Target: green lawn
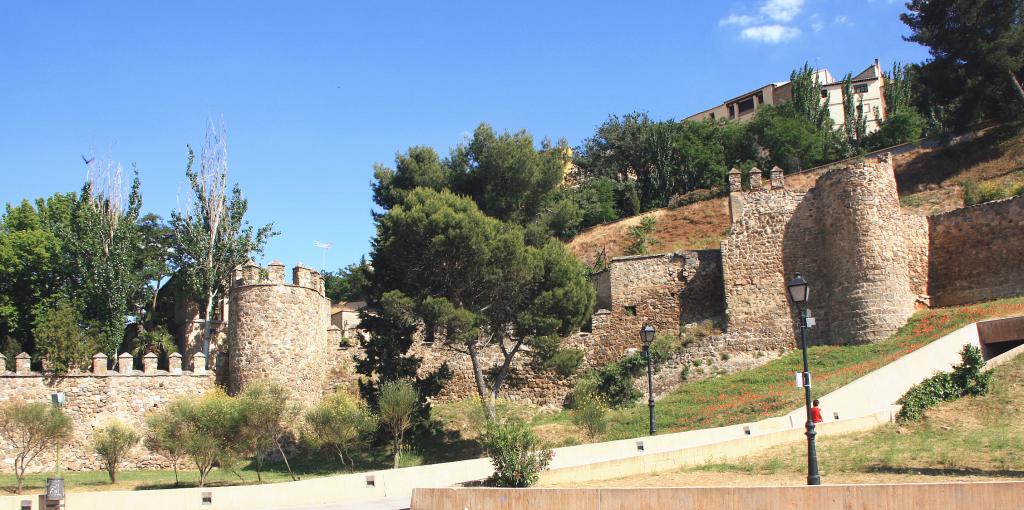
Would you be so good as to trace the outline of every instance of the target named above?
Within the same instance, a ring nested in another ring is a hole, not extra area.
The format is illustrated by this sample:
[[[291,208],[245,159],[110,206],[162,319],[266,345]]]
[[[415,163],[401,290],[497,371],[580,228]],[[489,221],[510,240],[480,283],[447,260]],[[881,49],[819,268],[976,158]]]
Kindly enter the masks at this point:
[[[656,420],[659,432],[674,432],[750,422],[784,414],[803,405],[803,393],[792,384],[793,373],[801,369],[800,351],[793,351],[758,368],[686,384],[657,401]],[[969,323],[990,318],[1024,314],[1024,298],[1016,297],[967,306],[932,309],[918,312],[893,337],[877,343],[851,346],[816,346],[809,349],[811,369],[814,375],[815,394],[824,395],[927,344],[932,341]],[[608,429],[601,440],[619,439],[644,435],[648,426],[648,410],[645,403],[639,403],[633,407],[610,411],[608,418]],[[548,430],[547,438],[557,444],[571,444],[579,434],[571,428],[571,420],[567,412],[537,415],[533,423]]]
[[[915,422],[891,424],[869,432],[820,438],[817,446],[820,469],[826,482],[829,474],[861,473],[918,474],[941,476],[970,476],[1024,479],[1024,404],[1024,357],[1018,358],[994,369],[993,385],[989,394],[941,404],[927,411],[924,418]],[[698,470],[752,474],[801,473],[806,470],[805,443],[777,447],[758,455],[728,464],[711,464],[694,468]]]

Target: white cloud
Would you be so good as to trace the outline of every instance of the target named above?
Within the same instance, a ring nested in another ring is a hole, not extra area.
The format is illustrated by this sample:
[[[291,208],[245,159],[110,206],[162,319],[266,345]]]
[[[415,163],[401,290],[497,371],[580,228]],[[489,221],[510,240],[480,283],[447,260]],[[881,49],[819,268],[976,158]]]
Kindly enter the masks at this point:
[[[758,42],[769,43],[773,44],[787,41],[798,37],[801,33],[799,28],[773,24],[775,25],[766,25],[744,28],[741,32],[741,38]]]
[[[848,16],[844,15],[839,15],[835,17],[834,22],[837,25],[849,25],[851,24],[848,18]]]
[[[767,0],[760,8],[760,13],[775,21],[782,22],[791,22],[801,11],[805,0]]]
[[[719,25],[722,26],[728,25],[747,26],[752,24],[757,21],[754,16],[731,14],[727,17],[719,20]]]

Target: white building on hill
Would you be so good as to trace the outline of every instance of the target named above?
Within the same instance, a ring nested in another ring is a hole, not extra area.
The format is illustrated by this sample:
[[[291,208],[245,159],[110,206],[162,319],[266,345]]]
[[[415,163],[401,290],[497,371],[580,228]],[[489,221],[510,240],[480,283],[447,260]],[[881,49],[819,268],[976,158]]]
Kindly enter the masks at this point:
[[[745,121],[749,121],[760,107],[770,104],[775,105],[790,101],[792,97],[792,87],[790,81],[768,84],[730,99],[720,104],[685,118],[692,121],[723,119]],[[851,79],[853,91],[856,97],[855,103],[857,108],[862,108],[866,122],[867,133],[877,131],[880,121],[885,121],[884,92],[884,77],[877,58],[874,63]],[[845,120],[842,93],[842,79],[837,81],[827,69],[816,70],[816,75],[822,86],[822,100],[828,102],[829,114],[836,129],[842,128]]]

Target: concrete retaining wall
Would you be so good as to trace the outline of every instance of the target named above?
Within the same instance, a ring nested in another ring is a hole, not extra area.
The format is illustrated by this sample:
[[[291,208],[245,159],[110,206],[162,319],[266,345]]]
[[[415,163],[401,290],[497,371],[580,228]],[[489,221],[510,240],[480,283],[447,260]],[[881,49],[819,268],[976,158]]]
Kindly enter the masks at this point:
[[[444,510],[448,509],[501,510],[536,508],[553,508],[561,510],[573,510],[752,509],[827,510],[871,509],[876,510],[944,510],[954,508],[982,508],[990,510],[1019,510],[1024,502],[1024,482],[987,482],[981,483],[908,484],[896,485],[853,485],[781,487],[725,487],[610,489],[500,489],[468,488],[418,489],[413,493],[412,510]]]

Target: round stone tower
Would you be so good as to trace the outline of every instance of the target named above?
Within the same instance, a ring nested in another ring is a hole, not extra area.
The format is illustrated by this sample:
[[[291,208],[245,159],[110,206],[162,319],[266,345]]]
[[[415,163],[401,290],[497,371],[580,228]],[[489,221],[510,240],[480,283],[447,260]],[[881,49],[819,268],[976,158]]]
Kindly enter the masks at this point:
[[[822,268],[831,284],[828,315],[831,319],[831,335],[835,343],[863,343],[883,339],[898,329],[914,311],[917,295],[912,291],[911,274],[915,234],[907,231],[915,225],[901,211],[891,159],[886,155],[876,161],[864,162],[851,167],[829,172],[818,181],[817,188],[824,193],[820,202],[824,240]]]
[[[229,352],[229,391],[236,394],[252,382],[267,380],[280,383],[289,389],[296,400],[308,403],[320,398],[324,388],[333,352],[328,337],[330,322],[330,301],[325,295],[323,278],[319,273],[300,264],[293,269],[291,283],[285,283],[285,267],[275,260],[264,271],[252,261],[235,270],[230,293],[228,340]]]

